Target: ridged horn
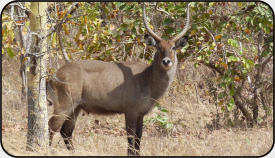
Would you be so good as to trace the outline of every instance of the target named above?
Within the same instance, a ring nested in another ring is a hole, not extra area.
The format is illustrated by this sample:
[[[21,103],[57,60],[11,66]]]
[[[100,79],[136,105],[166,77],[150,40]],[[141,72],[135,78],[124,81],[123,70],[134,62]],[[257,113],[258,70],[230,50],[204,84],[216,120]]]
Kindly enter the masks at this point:
[[[185,35],[189,28],[190,22],[190,14],[189,10],[190,6],[190,4],[189,2],[187,9],[187,18],[185,27],[183,29],[179,34],[172,38],[172,41],[176,42],[178,40]]]
[[[143,19],[145,27],[151,36],[156,40],[161,41],[162,39],[156,34],[152,31],[148,25],[148,23],[146,19],[145,7],[145,3],[143,3]]]

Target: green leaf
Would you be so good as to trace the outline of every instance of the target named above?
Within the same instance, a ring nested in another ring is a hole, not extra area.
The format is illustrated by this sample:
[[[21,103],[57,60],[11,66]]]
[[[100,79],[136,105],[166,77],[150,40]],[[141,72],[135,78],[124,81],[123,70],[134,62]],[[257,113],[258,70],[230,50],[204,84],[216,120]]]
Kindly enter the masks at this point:
[[[225,89],[226,88],[226,84],[227,83],[223,82],[219,85],[222,89]]]
[[[238,42],[237,40],[232,39],[228,39],[228,44],[236,48],[238,48],[239,47]]]
[[[169,123],[165,124],[165,128],[168,129],[172,129],[173,125],[172,123],[168,122]]]
[[[237,2],[238,7],[242,7],[243,5],[243,3],[241,2]]]
[[[163,108],[159,111],[166,112],[167,114],[168,110],[164,108]]]
[[[201,55],[197,57],[197,60],[200,61],[202,60],[202,55]]]
[[[231,83],[232,81],[231,76],[230,78],[229,76],[225,78],[226,83]]]
[[[174,22],[173,21],[173,20],[169,18],[167,18],[163,21],[163,25],[168,25]]]
[[[13,52],[12,48],[8,47],[7,50],[7,52],[8,56],[12,58],[13,57],[17,55]]]
[[[150,64],[154,61],[151,59],[148,60],[149,64]]]
[[[232,111],[233,108],[235,104],[234,98],[231,98],[227,107],[228,111]]]
[[[121,30],[126,31],[128,28],[128,24],[124,23],[120,25]]]
[[[127,3],[121,3],[121,5],[119,7],[120,10],[124,10],[127,5],[125,4]]]
[[[249,22],[251,19],[252,18],[248,16],[245,18],[246,22]]]
[[[165,123],[166,121],[165,117],[163,117],[159,116],[155,119],[161,123]]]
[[[130,35],[131,39],[135,39],[136,37],[136,35],[134,34],[132,34]]]
[[[165,33],[170,34],[172,34],[174,32],[174,28],[170,27],[169,26],[166,30],[165,28]]]
[[[262,23],[259,23],[259,27],[262,28],[263,28],[263,27]]]
[[[198,38],[198,40],[203,41],[204,39],[204,37],[202,36]]]
[[[252,60],[248,59],[247,58],[247,62],[251,67],[254,66],[254,62]]]
[[[235,88],[233,86],[230,90],[230,94],[232,97],[235,93]]]
[[[248,59],[244,59],[242,60],[244,68],[248,70],[252,68],[251,67],[255,66],[255,64],[252,60]]]
[[[229,61],[227,62],[233,62],[240,61],[240,58],[235,56],[229,56],[227,60]]]
[[[211,7],[215,5],[215,3],[214,2],[210,2],[209,5],[209,7]]]
[[[243,69],[242,72],[245,76],[248,72],[246,69]]]
[[[114,4],[118,7],[121,7],[119,6],[126,4],[123,2],[117,2]]]

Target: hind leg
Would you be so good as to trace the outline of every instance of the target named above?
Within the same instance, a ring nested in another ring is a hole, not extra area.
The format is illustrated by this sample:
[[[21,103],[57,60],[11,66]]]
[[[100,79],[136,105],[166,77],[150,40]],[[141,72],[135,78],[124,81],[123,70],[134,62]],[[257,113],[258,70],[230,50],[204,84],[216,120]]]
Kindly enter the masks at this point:
[[[60,131],[61,135],[63,138],[65,144],[68,150],[73,150],[74,148],[72,142],[72,134],[75,127],[75,123],[77,119],[78,115],[80,111],[80,107],[77,107],[70,115],[69,119],[64,121],[64,122]]]
[[[53,137],[55,132],[58,132],[63,125],[66,120],[69,120],[70,116],[71,115],[73,110],[67,109],[66,109],[62,111],[55,110],[54,113],[55,115],[50,118],[48,122],[49,130],[49,144],[51,147]]]
[[[63,132],[65,127],[68,128],[70,127],[66,127],[72,123],[66,121],[75,116],[74,112],[79,110],[80,109],[76,110],[79,105],[79,103],[81,99],[81,93],[80,95],[81,89],[76,91],[80,93],[79,94],[72,91],[71,90],[72,88],[76,89],[73,82],[68,85],[67,84],[63,84],[56,82],[54,86],[56,91],[56,95],[55,98],[56,98],[53,103],[54,107],[54,116],[51,117],[48,123],[49,127],[49,145],[51,145],[54,132],[58,132],[63,126],[64,122],[66,122],[63,129]]]
[[[56,132],[61,128],[64,122],[67,118],[64,114],[59,114],[61,115],[56,115],[52,116],[48,122],[49,130],[48,128],[49,134],[49,146],[51,146],[53,137],[55,133]]]
[[[53,137],[54,136],[54,132],[49,128],[48,127],[49,137],[49,146],[51,146]]]

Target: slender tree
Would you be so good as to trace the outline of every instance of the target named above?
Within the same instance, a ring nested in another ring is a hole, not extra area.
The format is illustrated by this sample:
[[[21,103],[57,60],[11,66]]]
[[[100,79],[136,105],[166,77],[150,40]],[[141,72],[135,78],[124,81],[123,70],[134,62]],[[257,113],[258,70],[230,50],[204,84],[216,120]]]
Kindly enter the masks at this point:
[[[46,40],[41,37],[47,33],[46,22],[46,15],[47,3],[43,2],[32,2],[30,7],[31,11],[30,18],[30,32],[28,37],[28,41],[26,52],[30,58],[30,62],[27,75],[28,81],[28,94],[27,98],[28,102],[28,123],[27,146],[27,150],[32,151],[35,149],[46,149],[48,142],[47,106],[46,95],[46,69],[47,55],[46,51],[47,49],[46,44]]]

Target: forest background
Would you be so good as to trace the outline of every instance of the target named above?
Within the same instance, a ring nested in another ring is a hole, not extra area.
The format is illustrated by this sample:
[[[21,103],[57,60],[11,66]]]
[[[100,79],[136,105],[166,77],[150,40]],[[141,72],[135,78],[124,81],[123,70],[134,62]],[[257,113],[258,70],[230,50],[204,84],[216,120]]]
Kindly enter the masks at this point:
[[[191,2],[191,27],[187,34],[189,39],[187,45],[177,52],[179,62],[177,76],[169,91],[150,114],[145,119],[145,132],[142,144],[142,155],[263,155],[269,151],[273,142],[273,47],[274,37],[273,12],[266,3],[258,2]],[[80,2],[76,4],[69,2],[48,2],[46,12],[46,30],[47,34],[46,51],[41,54],[46,54],[47,78],[51,78],[54,74],[65,62],[65,58],[70,61],[89,60],[143,62],[150,64],[153,58],[155,49],[145,45],[143,37],[146,32],[143,24],[141,3],[133,2],[110,2],[94,3]],[[28,106],[26,100],[26,76],[31,58],[31,54],[28,50],[30,31],[30,18],[28,13],[31,8],[31,2],[16,2],[6,6],[2,13],[2,139],[3,147],[10,153],[14,155],[25,155],[34,154],[25,150],[27,139],[28,123]],[[126,155],[126,134],[124,130],[124,119],[122,115],[108,116],[87,115],[83,113],[78,121],[73,140],[77,149],[75,153],[67,152],[60,136],[55,136],[53,150],[46,152],[36,151],[36,155]],[[184,26],[185,22],[187,2],[158,2],[147,4],[147,12],[152,29],[163,38],[167,39],[178,33]],[[53,108],[48,105],[48,112],[50,117]]]

